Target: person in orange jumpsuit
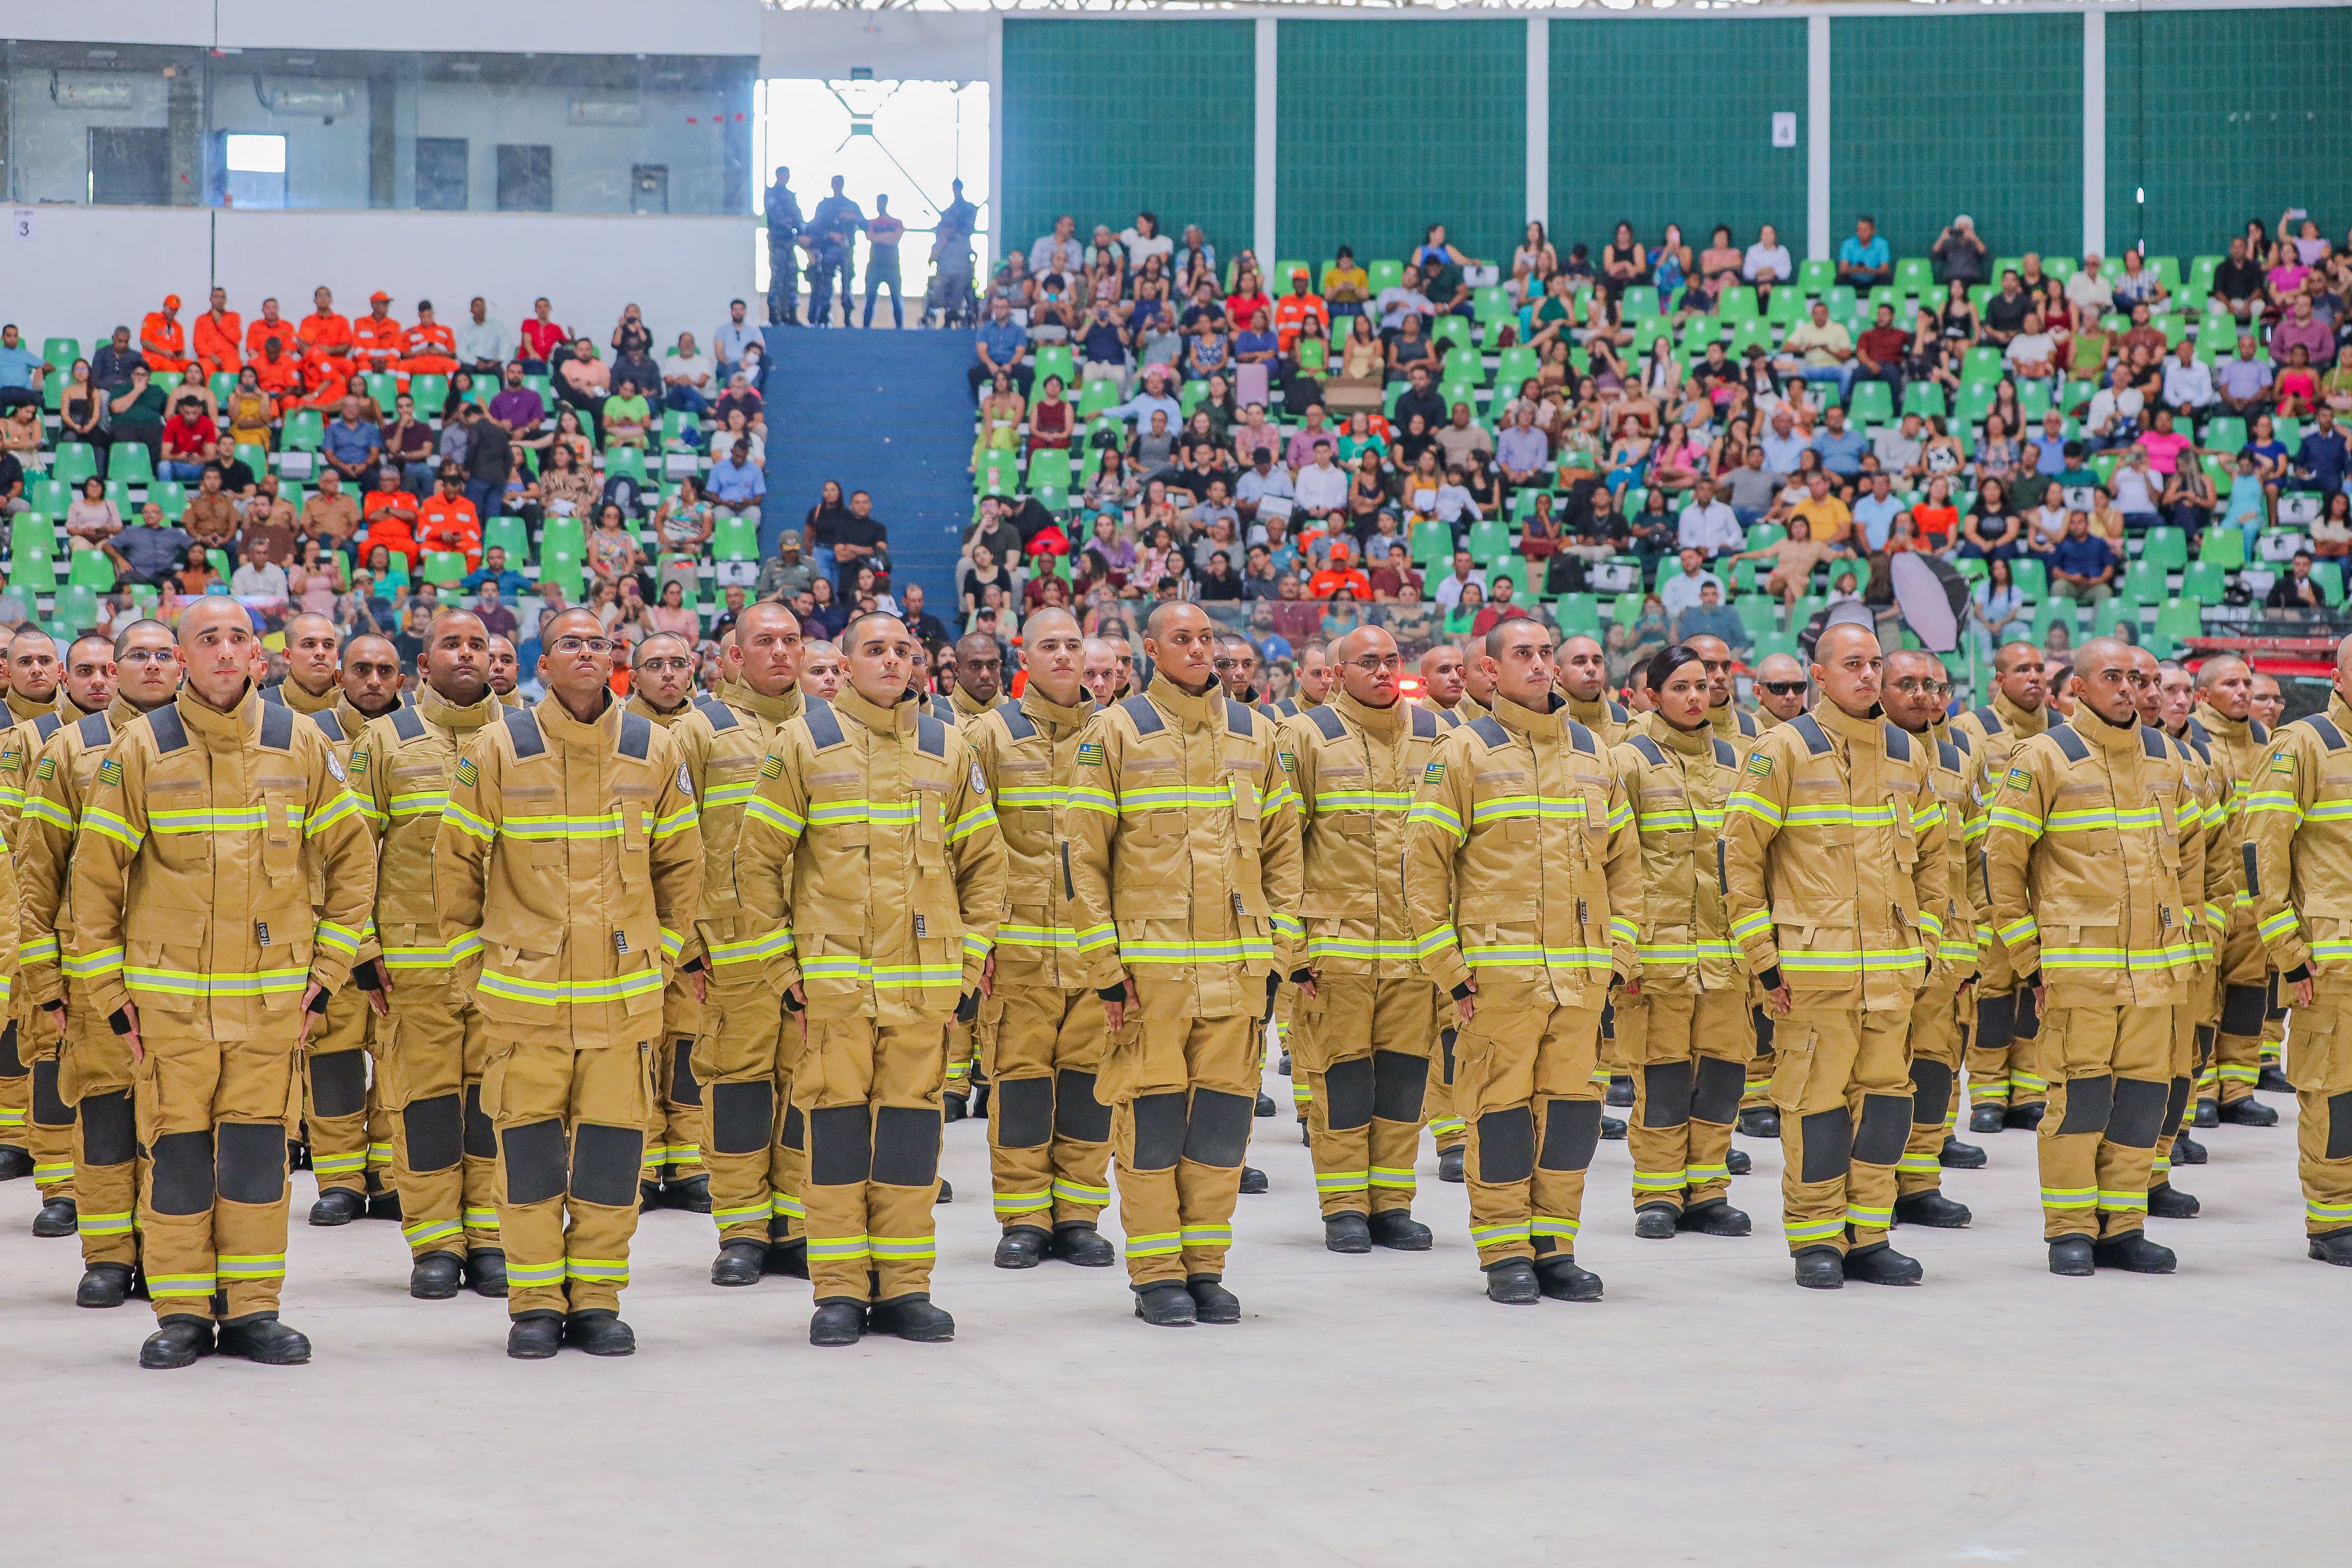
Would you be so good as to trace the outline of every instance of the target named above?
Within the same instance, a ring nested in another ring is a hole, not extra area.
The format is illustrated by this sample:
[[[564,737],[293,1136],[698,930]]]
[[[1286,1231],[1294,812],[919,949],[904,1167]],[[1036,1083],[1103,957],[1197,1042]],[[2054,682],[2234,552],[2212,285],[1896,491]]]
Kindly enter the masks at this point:
[[[188,369],[185,331],[176,318],[182,303],[179,295],[166,295],[161,310],[145,314],[140,334],[140,344],[150,371],[159,374],[184,373]]]
[[[320,348],[314,347],[304,357],[302,371],[305,392],[299,405],[329,410],[336,409],[350,390],[352,373],[349,360],[339,360]]]
[[[379,543],[406,559],[412,576],[417,569],[421,553],[415,530],[419,510],[416,497],[400,487],[396,465],[387,461],[377,470],[377,486],[363,497],[364,546],[362,556]]]
[[[281,416],[302,405],[303,388],[300,361],[293,354],[291,331],[282,336],[267,336],[260,340],[260,352],[251,362],[259,389],[272,399],[275,410]]]
[[[422,501],[415,535],[420,551],[462,552],[469,572],[479,567],[481,549],[481,524],[474,504],[462,491],[462,479],[453,468],[444,471],[436,493]]]
[[[195,360],[200,373],[207,375],[225,373],[235,376],[244,364],[238,348],[243,331],[241,315],[227,309],[226,290],[216,288],[211,289],[208,310],[194,321],[192,336]]]
[[[419,300],[417,323],[406,332],[404,354],[396,366],[404,374],[427,374],[452,375],[459,367],[452,330],[436,321],[434,308],[429,300]]]
[[[406,333],[403,324],[389,315],[390,295],[380,289],[370,296],[370,314],[352,322],[353,356],[361,372],[390,372],[404,351]]]
[[[298,330],[299,344],[306,361],[313,355],[323,355],[338,377],[347,379],[354,373],[352,322],[333,310],[331,291],[322,285],[314,291],[314,311],[303,319]]]
[[[1276,299],[1272,321],[1277,334],[1279,351],[1286,355],[1293,353],[1297,338],[1304,333],[1324,338],[1329,334],[1329,316],[1325,300],[1311,290],[1307,270],[1295,268],[1291,279],[1292,292]]]
[[[274,338],[280,342],[286,359],[299,367],[302,350],[294,323],[280,315],[275,297],[263,300],[260,315],[247,329],[244,342],[246,359],[257,364],[263,357],[265,342]]]

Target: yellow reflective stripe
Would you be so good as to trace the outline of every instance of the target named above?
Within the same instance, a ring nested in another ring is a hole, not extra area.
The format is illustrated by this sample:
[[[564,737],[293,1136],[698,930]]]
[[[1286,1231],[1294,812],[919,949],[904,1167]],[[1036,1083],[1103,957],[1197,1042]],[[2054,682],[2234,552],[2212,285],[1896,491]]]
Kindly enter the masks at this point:
[[[1557,799],[1521,795],[1494,796],[1474,804],[1471,819],[1474,826],[1494,821],[1528,818],[1584,821],[1586,816],[1584,798],[1580,795]]]
[[[1108,1205],[1113,1194],[1108,1185],[1091,1185],[1058,1177],[1052,1182],[1052,1193],[1055,1199],[1065,1202],[1097,1205]]]
[[[1417,958],[1416,944],[1411,942],[1357,939],[1317,934],[1307,938],[1307,954],[1309,958],[1331,957],[1375,961],[1388,959],[1409,962]]]
[[[322,920],[316,926],[316,940],[319,944],[346,955],[355,954],[365,932]]]
[[[948,843],[958,843],[985,826],[996,824],[998,819],[992,808],[984,802],[954,819],[947,834]]]
[[[828,956],[801,959],[802,973],[805,979],[845,980],[869,984],[877,989],[943,986],[960,986],[962,973],[961,963],[874,965],[865,959],[850,956]]]
[[[1165,942],[1120,944],[1119,955],[1123,963],[1150,964],[1245,962],[1255,959],[1272,959],[1271,942],[1245,937],[1224,942]]]
[[[1176,784],[1122,790],[1117,798],[1119,814],[1168,809],[1192,809],[1213,810],[1231,809],[1235,804],[1235,787],[1223,785]],[[1236,778],[1235,786],[1248,789],[1254,802],[1259,800],[1255,785]]]
[[[358,800],[348,790],[338,790],[334,798],[318,816],[310,820],[304,829],[306,837],[314,837],[343,820],[360,815]],[[299,820],[301,814],[292,814]]]
[[[1428,823],[1442,828],[1458,843],[1466,837],[1466,832],[1458,815],[1447,806],[1433,801],[1416,801],[1408,814],[1408,826],[1415,823]]]
[[[747,804],[757,793],[756,781],[748,779],[726,784],[711,784],[706,787],[701,803],[704,812]]]
[[[565,1262],[561,1259],[542,1264],[518,1263],[510,1255],[508,1261],[508,1278],[510,1288],[538,1288],[560,1285],[564,1279]]]
[[[124,965],[122,969],[127,987],[166,994],[215,997],[255,996],[299,993],[307,984],[308,970],[300,967],[258,971],[203,973],[152,967]]]
[[[442,813],[449,804],[448,791],[445,790],[404,792],[392,795],[389,800],[390,815],[395,816]]]
[[[709,943],[706,950],[714,966],[759,961],[783,954],[792,949],[793,932],[789,926],[759,937],[739,942]]]
[[[53,935],[24,942],[19,949],[20,961],[36,962],[57,959],[60,951],[59,939]]]
[[[1783,949],[1779,958],[1783,970],[1793,973],[1864,972],[1874,969],[1899,968],[1926,963],[1925,948],[1916,945],[1903,948],[1876,950],[1816,949],[1796,953]]]
[[[566,1279],[626,1284],[631,1277],[628,1260],[567,1258],[564,1268]]]
[[[1108,815],[1117,815],[1118,808],[1113,796],[1108,791],[1087,786],[1071,786],[1066,792],[1063,804],[1070,809],[1093,811]]]
[[[75,825],[71,817],[58,805],[45,796],[34,795],[25,802],[22,814],[25,817],[47,822],[65,831],[71,832]]]
[[[125,818],[112,812],[93,805],[86,808],[82,816],[81,826],[114,839],[135,851],[142,843],[143,836],[131,826]]]
[[[486,843],[495,842],[498,830],[485,819],[453,801],[444,808],[442,820],[445,825],[453,826],[464,832]]]
[[[1498,944],[1464,947],[1463,952],[1465,962],[1471,967],[1529,964],[1567,967],[1606,966],[1612,957],[1609,949],[1580,946],[1550,946],[1540,944]]]
[[[1318,791],[1312,798],[1316,813],[1355,811],[1383,813],[1410,813],[1415,796],[1412,791],[1380,791],[1367,790]]]
[[[78,1233],[84,1236],[115,1236],[131,1234],[133,1229],[133,1213],[130,1211],[111,1214],[100,1214],[83,1211],[77,1214]]]
[[[256,1279],[281,1277],[286,1273],[286,1255],[236,1255],[221,1254],[216,1257],[216,1277],[222,1280]]]
[[[2299,921],[2296,912],[2292,908],[2283,908],[2259,923],[2258,933],[2266,940],[2273,939],[2299,929]]]
[[[2006,827],[2021,834],[2031,839],[2038,839],[2043,833],[2043,821],[2032,814],[2004,805],[1994,805],[1987,815],[1990,825]]]
[[[651,837],[655,842],[664,841],[699,825],[699,812],[690,800],[674,813],[656,821],[651,830]]]
[[[649,968],[608,980],[542,982],[530,980],[485,968],[478,984],[481,994],[541,1005],[583,1005],[620,1000],[660,991],[663,978],[658,968]]]
[[[2168,969],[2191,964],[2195,958],[2185,944],[2158,948],[2132,948],[2089,946],[2044,946],[2042,950],[2042,966],[2046,970],[2114,969]]]
[[[1050,1189],[1032,1192],[996,1192],[993,1195],[993,1210],[999,1216],[1031,1212],[1047,1207],[1052,1196]]]
[[[600,816],[509,816],[499,825],[509,837],[527,841],[592,840],[621,837],[624,830],[623,814],[618,810]]]
[[[1181,1251],[1181,1237],[1180,1233],[1152,1233],[1144,1235],[1131,1235],[1127,1238],[1126,1250],[1129,1258],[1171,1256]]]
[[[1727,814],[1746,814],[1778,829],[1785,821],[1781,809],[1764,797],[1752,792],[1743,790],[1733,795],[1727,804]]]
[[[257,806],[245,808],[151,809],[149,822],[151,830],[160,836],[258,830],[267,826],[267,807]],[[304,823],[304,814],[299,811],[289,811],[288,826],[299,828]]]
[[[747,818],[768,824],[791,839],[797,840],[807,825],[805,817],[772,802],[763,795],[755,795],[745,805],[744,814]]]

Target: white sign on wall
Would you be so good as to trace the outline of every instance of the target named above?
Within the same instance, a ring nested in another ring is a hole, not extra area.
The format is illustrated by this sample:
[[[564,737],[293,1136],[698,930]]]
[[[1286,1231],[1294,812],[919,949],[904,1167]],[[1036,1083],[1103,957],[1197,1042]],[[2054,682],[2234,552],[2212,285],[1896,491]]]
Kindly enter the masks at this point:
[[[1797,144],[1797,114],[1793,111],[1774,111],[1771,116],[1771,145],[1776,148],[1794,148]]]
[[[11,231],[14,237],[20,241],[29,241],[34,236],[34,214],[31,208],[16,208],[12,211]]]

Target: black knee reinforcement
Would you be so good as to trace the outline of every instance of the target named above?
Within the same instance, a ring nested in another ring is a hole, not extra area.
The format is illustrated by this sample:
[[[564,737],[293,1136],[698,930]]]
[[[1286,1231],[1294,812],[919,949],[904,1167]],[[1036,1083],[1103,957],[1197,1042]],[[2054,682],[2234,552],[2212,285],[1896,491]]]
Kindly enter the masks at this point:
[[[2194,1085],[2194,1079],[2188,1077],[2174,1077],[2169,1082],[2164,1118],[2160,1124],[2160,1130],[2178,1129],[2183,1120]]]
[[[11,1023],[0,1029],[0,1078],[15,1079],[24,1076],[27,1069],[18,1051],[16,1026]]]
[[[1368,1126],[1374,1115],[1375,1082],[1374,1064],[1370,1056],[1332,1063],[1323,1074],[1326,1119],[1328,1126],[1335,1131],[1353,1131]]]
[[[1536,1164],[1542,1170],[1556,1172],[1583,1171],[1589,1167],[1599,1141],[1602,1107],[1598,1100],[1553,1100],[1547,1103],[1541,1143]]]
[[[780,1128],[779,1138],[781,1146],[797,1152],[803,1151],[805,1146],[805,1122],[803,1114],[798,1105],[788,1105]]]
[[[762,1079],[714,1083],[709,1089],[709,1124],[712,1152],[731,1155],[762,1153],[768,1148],[774,1119],[775,1094],[772,1081]]]
[[[2115,1108],[2116,1079],[2111,1075],[2065,1079],[2066,1110],[2058,1131],[2059,1134],[2104,1133],[2107,1129]]]
[[[1850,1152],[1851,1163],[1890,1166],[1899,1161],[1909,1136],[1913,1117],[1913,1097],[1905,1095],[1866,1094]]]
[[[1853,1116],[1845,1108],[1840,1107],[1803,1116],[1798,1122],[1803,1151],[1799,1181],[1809,1184],[1844,1179],[1851,1164],[1853,1132]]]
[[[81,1162],[91,1167],[111,1167],[130,1163],[136,1156],[135,1121],[131,1091],[118,1090],[85,1096],[77,1109],[80,1123]]]
[[[869,1108],[862,1104],[814,1110],[808,1114],[810,1179],[814,1185],[844,1185],[862,1184],[868,1179],[871,1168],[873,1122]]]
[[[1439,1036],[1443,1068],[1443,1082],[1450,1088],[1455,1081],[1456,1068],[1455,1047],[1459,1032],[1453,1028],[1446,1028],[1442,1030]]]
[[[367,1074],[364,1050],[357,1048],[312,1056],[309,1059],[312,1112],[320,1118],[336,1118],[360,1114],[366,1110]]]
[[[2168,1082],[2119,1077],[2115,1079],[2113,1106],[2105,1133],[2108,1142],[2129,1148],[2152,1148],[2158,1140],[2168,1094]]]
[[[1374,1075],[1373,1118],[1397,1123],[1419,1124],[1423,1115],[1429,1067],[1428,1058],[1401,1052],[1375,1051],[1372,1060]]]
[[[2210,1062],[2214,1055],[2218,1037],[2215,1026],[2208,1024],[2195,1025],[2194,1033],[2198,1053],[2198,1061],[2200,1067]]]
[[[1058,1136],[1076,1142],[1097,1144],[1108,1142],[1110,1136],[1111,1110],[1097,1098],[1097,1077],[1094,1072],[1066,1068],[1057,1071],[1054,1104],[1055,1130]]]
[[[1988,1050],[2005,1050],[2013,1041],[2015,1031],[2017,998],[2014,994],[1979,996],[1978,1000],[1976,1046]]]
[[[2224,986],[2220,1022],[2220,1033],[2232,1036],[2252,1036],[2260,1034],[2267,1008],[2267,994],[2264,986],[2229,984]]]
[[[1745,1069],[1739,1062],[1703,1056],[1696,1058],[1696,1069],[1690,1114],[1692,1120],[1706,1123],[1728,1125],[1735,1121],[1745,1089]]]
[[[217,1194],[222,1200],[249,1205],[271,1205],[282,1200],[286,1190],[288,1147],[283,1122],[224,1122],[216,1126]]]
[[[703,1102],[701,1086],[693,1074],[690,1059],[691,1040],[679,1040],[674,1052],[672,1076],[667,1097],[673,1104],[683,1106],[700,1106]]]
[[[604,1206],[632,1205],[637,1202],[644,1159],[644,1129],[627,1129],[584,1122],[576,1127],[573,1142],[570,1192],[575,1201]]]
[[[1643,1101],[1643,1125],[1653,1130],[1684,1126],[1689,1120],[1695,1077],[1691,1062],[1687,1060],[1647,1065],[1642,1068]]]
[[[64,1102],[58,1092],[59,1062],[54,1058],[32,1063],[30,1110],[34,1125],[51,1128],[70,1127],[74,1118],[74,1110]]]
[[[1774,1021],[1767,1010],[1760,1006],[1754,1006],[1750,1009],[1756,1041],[1756,1054],[1759,1056],[1769,1054],[1774,1049],[1775,1031]]]
[[[454,1168],[461,1163],[465,1136],[463,1103],[458,1095],[451,1094],[412,1102],[403,1110],[403,1124],[411,1170],[421,1174]]]
[[[997,1145],[1006,1148],[1034,1148],[1045,1145],[1051,1141],[1055,1114],[1055,1084],[1046,1078],[999,1079],[994,1087],[992,1098]]]
[[[2327,1139],[2323,1158],[2331,1162],[2352,1159],[2352,1090],[2328,1097],[2326,1103],[2329,1121]]]
[[[1477,1143],[1477,1178],[1486,1184],[1510,1184],[1528,1180],[1534,1170],[1534,1135],[1532,1111],[1527,1106],[1485,1112],[1475,1122]]]
[[[1192,1091],[1182,1157],[1190,1163],[1216,1169],[1237,1168],[1244,1163],[1254,1110],[1254,1098],[1199,1088]]]
[[[181,1216],[209,1213],[215,1203],[215,1164],[213,1134],[207,1131],[163,1134],[153,1142],[149,1200],[151,1208],[159,1215]]]
[[[1616,1017],[1613,1002],[1604,1002],[1600,1028],[1600,1038],[1605,1041],[1612,1041],[1616,1038],[1614,1026]]]
[[[1913,1126],[1937,1125],[1943,1122],[1949,1109],[1954,1077],[1952,1068],[1939,1062],[1914,1059],[1909,1074],[1914,1087],[1910,1117]]]
[[[1131,1165],[1138,1172],[1172,1169],[1182,1156],[1187,1136],[1187,1097],[1181,1090],[1140,1096],[1133,1103],[1134,1135]]]
[[[464,1152],[466,1156],[478,1159],[495,1159],[497,1152],[497,1137],[495,1125],[482,1110],[479,1084],[467,1087],[464,1098]]]
[[[499,1135],[503,1154],[507,1203],[519,1207],[562,1196],[566,1186],[567,1141],[562,1121],[551,1119],[505,1129]]]
[[[924,1186],[936,1183],[943,1122],[940,1111],[924,1107],[883,1106],[875,1112],[871,1179],[875,1184],[902,1186]]]
[[[2013,1036],[2016,1040],[2038,1038],[2040,1017],[2034,995],[2032,990],[2028,989],[2014,994]]]

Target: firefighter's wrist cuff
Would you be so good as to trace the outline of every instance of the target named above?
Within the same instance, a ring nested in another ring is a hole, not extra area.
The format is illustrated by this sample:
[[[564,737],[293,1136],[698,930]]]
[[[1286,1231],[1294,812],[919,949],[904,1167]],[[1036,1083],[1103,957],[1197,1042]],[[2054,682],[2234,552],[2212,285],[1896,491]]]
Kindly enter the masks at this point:
[[[1126,1004],[1128,998],[1126,987],[1122,984],[1118,986],[1097,988],[1098,997],[1106,1003]]]
[[[1757,977],[1759,984],[1767,992],[1780,989],[1784,984],[1780,966],[1776,963],[1759,973]]]
[[[127,1008],[120,1008],[109,1015],[108,1023],[112,1032],[118,1036],[128,1036],[131,1031],[131,1018]]]
[[[2311,978],[2311,973],[2307,964],[2297,964],[2294,968],[2281,976],[2282,980],[2290,984],[2305,983]]]
[[[1289,974],[1289,982],[1295,985],[1310,984],[1315,981],[1314,972],[1308,968],[1301,968]]]
[[[387,976],[379,961],[372,958],[358,966],[353,972],[353,982],[362,991],[381,993],[386,989]]]
[[[2043,984],[2041,970],[2037,967],[2033,972],[2021,977],[2019,984],[2027,990],[2040,989]]]
[[[705,967],[704,958],[698,954],[684,963],[680,972],[689,973],[700,973]]]
[[[1465,981],[1452,987],[1450,994],[1452,999],[1457,1002],[1468,999],[1474,993],[1470,984]]]
[[[782,997],[784,1007],[789,1011],[797,1013],[804,1010],[804,1004],[794,996],[791,989],[787,987],[782,991]]]
[[[307,1011],[315,1015],[323,1014],[328,1005],[331,993],[322,984],[307,1006]]]
[[[970,1023],[976,1019],[979,1008],[980,995],[977,990],[969,990],[962,993],[956,1009],[954,1016],[958,1022]]]

